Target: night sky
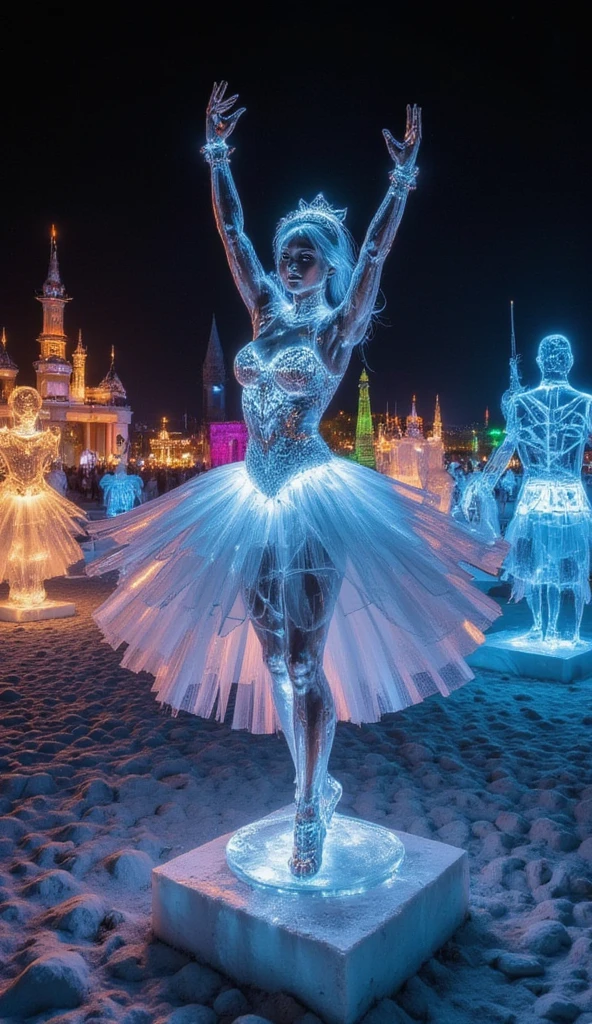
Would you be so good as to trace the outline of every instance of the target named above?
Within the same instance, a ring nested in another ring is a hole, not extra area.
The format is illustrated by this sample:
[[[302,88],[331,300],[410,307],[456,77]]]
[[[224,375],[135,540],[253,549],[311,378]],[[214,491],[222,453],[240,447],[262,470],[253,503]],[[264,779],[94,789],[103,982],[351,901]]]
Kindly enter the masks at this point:
[[[96,384],[108,368],[111,345],[137,421],[201,414],[200,370],[214,313],[230,371],[235,352],[250,339],[250,320],[235,290],[213,222],[208,170],[199,151],[204,141],[204,112],[213,81],[225,79],[247,109],[234,134],[233,170],[245,212],[246,228],[265,266],[271,268],[271,241],[277,220],[303,197],[310,201],[319,190],[337,207],[348,206],[347,224],[359,243],[386,189],[390,164],[381,133],[383,126],[402,138],[407,102],[422,105],[424,124],[418,189],[412,195],[382,279],[386,308],[366,349],[373,409],[406,412],[416,391],[419,413],[430,420],[437,391],[445,424],[482,421],[485,405],[499,423],[499,398],[508,381],[509,299],[515,300],[517,338],[526,383],[536,381],[535,348],[544,333],[566,333],[576,355],[572,383],[592,391],[591,197],[591,96],[587,29],[571,7],[562,4],[545,22],[531,5],[474,5],[464,18],[445,7],[435,21],[429,4],[398,20],[399,5],[391,5],[388,24],[380,18],[378,6],[299,4],[277,8],[277,21],[260,24],[262,8],[254,5],[253,23],[220,4],[207,16],[196,5],[184,14],[161,7],[134,20],[123,9],[46,7],[0,26],[2,81],[0,285],[0,326],[6,327],[9,352],[21,369],[19,384],[33,384],[42,310],[34,298],[46,278],[50,225],[56,223],[62,278],[73,301],[66,308],[65,328],[74,345],[80,327],[89,350],[87,383]],[[331,410],[355,411],[362,361],[357,351]],[[229,385],[229,416],[239,414],[238,388]]]

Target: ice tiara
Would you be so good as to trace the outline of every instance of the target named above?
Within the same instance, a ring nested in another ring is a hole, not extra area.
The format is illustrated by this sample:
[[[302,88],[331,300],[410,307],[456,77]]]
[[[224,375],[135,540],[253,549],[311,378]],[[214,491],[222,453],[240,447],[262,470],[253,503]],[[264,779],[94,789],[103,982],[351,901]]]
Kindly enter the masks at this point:
[[[347,213],[347,208],[341,209],[335,209],[327,202],[322,193],[318,193],[310,204],[304,200],[300,199],[296,210],[289,213],[279,221],[278,228],[312,222],[323,224],[329,223],[336,228],[342,225]]]

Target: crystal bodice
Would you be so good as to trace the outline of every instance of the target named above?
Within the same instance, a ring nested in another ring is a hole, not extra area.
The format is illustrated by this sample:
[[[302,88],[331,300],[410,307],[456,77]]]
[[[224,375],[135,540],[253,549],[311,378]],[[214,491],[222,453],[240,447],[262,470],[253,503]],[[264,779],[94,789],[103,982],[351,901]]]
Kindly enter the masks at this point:
[[[57,437],[49,431],[37,431],[31,434],[20,434],[14,429],[3,428],[0,432],[0,456],[6,466],[7,476],[3,486],[13,493],[23,496],[35,494],[46,486],[44,475],[50,460],[56,457],[59,445]]]
[[[332,458],[331,451],[319,434],[320,419],[336,389],[341,377],[330,373],[314,350],[308,345],[286,345],[268,357],[262,356],[251,342],[238,352],[235,362],[235,375],[243,390],[242,406],[249,435],[245,461],[247,471],[254,485],[267,496],[274,496],[291,478],[308,469],[324,464]]]

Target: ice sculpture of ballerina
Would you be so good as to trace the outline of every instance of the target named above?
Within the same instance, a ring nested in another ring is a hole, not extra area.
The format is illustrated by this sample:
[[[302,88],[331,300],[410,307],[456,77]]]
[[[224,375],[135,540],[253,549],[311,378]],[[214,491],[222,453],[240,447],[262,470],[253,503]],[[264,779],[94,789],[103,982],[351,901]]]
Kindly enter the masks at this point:
[[[592,510],[581,479],[584,450],[592,431],[592,396],[574,389],[567,380],[574,359],[569,341],[561,335],[550,335],[540,342],[537,359],[542,378],[539,386],[531,389],[521,387],[506,393],[506,437],[480,474],[474,474],[463,496],[464,513],[492,536],[497,530],[496,518],[490,519],[492,492],[516,452],[523,466],[523,483],[517,499],[514,514],[504,536],[511,547],[503,566],[503,578],[511,581],[512,597],[515,601],[525,598],[532,614],[532,627],[526,639],[551,646],[578,644],[584,605],[590,601],[590,545],[592,538]]]
[[[443,514],[417,500],[420,492],[333,454],[319,434],[319,421],[347,369],[353,348],[366,337],[375,306],[382,269],[417,177],[416,160],[420,139],[420,110],[409,106],[403,142],[383,131],[392,164],[388,187],[358,254],[344,223],[346,210],[335,210],[321,194],[281,219],[274,239],[275,273],[265,272],[244,229],[242,209],[231,172],[229,139],[241,114],[222,82],[214,87],[207,110],[205,156],[210,168],[214,214],[234,280],[252,318],[253,340],[236,355],[235,373],[243,391],[243,409],[249,437],[245,462],[213,469],[111,524],[92,524],[93,532],[112,537],[121,547],[88,567],[91,573],[122,569],[119,587],[95,615],[110,644],[128,643],[123,665],[154,673],[157,698],[175,708],[224,720],[232,685],[236,684],[232,726],[259,732],[283,730],[296,770],[296,806],[288,877],[312,881],[321,867],[324,841],[342,788],[327,770],[337,719],[367,723],[435,693],[448,694],[473,676],[463,658],[483,640],[482,630],[499,614],[499,606],[472,587],[458,560],[497,566],[501,560],[499,546],[485,546]]]
[[[9,606],[25,609],[39,608],[46,600],[44,580],[65,574],[69,566],[83,558],[83,552],[75,538],[83,535],[85,515],[81,509],[66,499],[46,482],[45,476],[48,466],[58,455],[60,441],[59,432],[38,429],[38,418],[42,403],[40,394],[31,387],[17,387],[9,395],[8,404],[13,420],[13,426],[0,429],[0,454],[6,468],[6,477],[0,486],[0,580],[9,580]]]
[[[110,518],[128,511],[142,501],[143,479],[137,474],[128,474],[126,464],[120,461],[113,472],[105,473],[98,482],[103,493],[103,497],[106,510],[106,516]]]

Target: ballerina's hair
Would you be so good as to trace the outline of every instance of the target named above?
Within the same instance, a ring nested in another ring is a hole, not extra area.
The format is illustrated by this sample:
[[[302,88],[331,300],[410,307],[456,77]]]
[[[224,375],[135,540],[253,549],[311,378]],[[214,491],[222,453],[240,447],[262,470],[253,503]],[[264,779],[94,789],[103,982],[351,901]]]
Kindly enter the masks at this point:
[[[327,281],[327,301],[333,307],[338,306],[344,299],[350,284],[357,257],[357,246],[352,236],[343,223],[347,210],[333,209],[320,192],[310,205],[301,199],[296,210],[290,213],[279,221],[274,238],[274,255],[277,266],[283,248],[290,238],[298,234],[305,235],[318,249],[333,270]]]

